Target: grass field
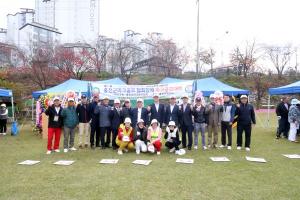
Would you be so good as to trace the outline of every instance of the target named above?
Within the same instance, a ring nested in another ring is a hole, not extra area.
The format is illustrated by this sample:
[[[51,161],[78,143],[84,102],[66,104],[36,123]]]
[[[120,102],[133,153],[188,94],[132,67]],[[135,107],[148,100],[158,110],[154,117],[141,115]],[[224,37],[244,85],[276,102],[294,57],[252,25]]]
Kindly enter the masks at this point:
[[[258,124],[253,131],[251,153],[243,151],[221,149],[204,151],[200,150],[192,150],[182,157],[196,159],[193,165],[175,164],[176,156],[164,150],[160,156],[147,154],[137,155],[133,152],[119,156],[112,149],[100,150],[94,150],[86,149],[75,152],[46,155],[46,141],[32,133],[29,124],[23,127],[19,136],[15,137],[8,136],[0,137],[0,200],[56,199],[58,200],[89,199],[186,199],[268,199],[272,200],[276,199],[300,199],[300,160],[284,158],[281,154],[300,153],[300,145],[282,139],[274,140],[275,118],[271,122],[271,128],[267,128],[265,121],[267,115],[259,114]],[[264,157],[268,162],[264,164],[256,163],[251,163],[245,160],[245,155]],[[120,158],[118,165],[98,165],[99,160],[104,158]],[[209,160],[209,156],[226,156],[232,161],[225,163],[215,163]],[[64,167],[51,164],[60,159],[68,159],[77,161],[72,165]],[[154,161],[148,166],[137,166],[130,163],[136,159],[150,159]],[[16,163],[27,159],[40,160],[40,164],[32,166],[21,166]],[[234,130],[234,145],[236,142],[236,134]]]

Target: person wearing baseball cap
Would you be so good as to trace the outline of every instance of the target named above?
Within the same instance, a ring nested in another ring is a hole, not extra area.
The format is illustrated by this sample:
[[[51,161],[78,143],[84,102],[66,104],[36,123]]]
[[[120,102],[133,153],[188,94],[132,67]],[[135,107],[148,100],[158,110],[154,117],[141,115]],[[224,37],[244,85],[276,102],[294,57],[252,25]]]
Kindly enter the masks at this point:
[[[89,123],[91,119],[90,114],[90,113],[88,110],[88,103],[86,95],[82,95],[80,104],[77,105],[76,110],[79,120],[79,140],[78,138],[79,144],[78,142],[79,148],[83,148],[83,144],[84,142],[84,147],[87,148],[90,141],[90,132],[89,134],[90,123]]]
[[[74,147],[75,135],[75,130],[77,126],[79,121],[75,106],[74,98],[68,98],[68,106],[62,110],[61,116],[63,117],[64,131],[64,152],[67,153],[70,149],[71,151],[75,151],[78,150]]]
[[[116,143],[116,138],[118,134],[118,130],[123,121],[123,117],[122,110],[119,99],[115,99],[114,101],[114,105],[112,109],[111,116],[111,121],[112,139],[112,146],[115,151],[118,147]]]
[[[182,98],[183,103],[180,105],[179,109],[181,120],[180,119],[180,124],[182,135],[182,147],[185,148],[187,144],[188,150],[191,150],[193,142],[193,130],[192,115],[193,109],[192,105],[188,103],[189,98],[188,97],[187,95],[184,95]],[[188,141],[188,145],[186,139],[186,135],[187,133]]]
[[[8,110],[6,106],[6,104],[2,103],[0,106],[0,135],[6,135],[7,129],[7,124],[8,114]]]
[[[177,124],[179,124],[179,107],[176,103],[176,98],[175,96],[171,96],[169,103],[170,104],[166,106],[164,118],[164,123],[167,124],[171,121],[173,121]]]
[[[148,124],[149,119],[148,117],[149,111],[145,108],[143,106],[143,99],[139,98],[137,100],[137,105],[135,109],[134,107],[131,111],[132,127],[136,127],[137,122],[141,119],[143,119],[146,125],[147,124]]]
[[[237,150],[241,150],[242,148],[243,136],[243,132],[245,132],[245,149],[246,151],[250,151],[251,138],[252,124],[255,125],[256,123],[255,114],[254,109],[252,105],[248,103],[248,99],[247,95],[241,95],[240,100],[240,104],[237,104]]]
[[[133,129],[131,125],[131,119],[129,118],[125,118],[124,123],[120,125],[119,129],[118,130],[118,135],[116,139],[116,143],[119,147],[118,150],[118,154],[121,155],[123,154],[123,151],[126,152],[129,150],[133,150],[134,149],[133,136]]]
[[[88,108],[88,112],[90,116],[91,119],[90,124],[90,145],[91,149],[95,149],[95,147],[100,147],[100,137],[99,120],[99,115],[95,114],[95,112],[94,112],[99,102],[99,94],[94,94],[93,97],[93,99],[91,103],[89,103]]]
[[[164,115],[165,111],[164,104],[161,104],[159,100],[159,95],[156,94],[154,95],[153,96],[154,103],[147,107],[148,113],[149,111],[151,115],[150,116],[150,121],[154,120],[152,119],[157,119],[160,125],[163,126],[164,126]]]
[[[170,153],[173,153],[175,150],[175,154],[178,154],[179,152],[179,146],[181,143],[179,136],[179,131],[174,121],[170,121],[166,129],[166,133],[165,133],[164,137],[166,141],[165,145],[169,150]]]
[[[157,153],[157,155],[159,155],[161,154],[161,150],[162,142],[161,144],[162,134],[162,130],[159,126],[158,120],[154,119],[151,121],[151,125],[148,129],[147,138],[148,142],[149,140],[148,145],[148,150],[153,153],[156,151]],[[153,150],[150,150],[151,149]]]
[[[298,107],[296,106],[300,104],[300,103],[298,99],[292,99],[291,102],[291,106],[289,110],[288,116],[288,120],[290,124],[290,129],[288,137],[288,140],[292,142],[298,142],[296,138],[297,132],[298,127],[299,129],[300,119],[300,111]]]
[[[135,129],[134,130],[134,134],[133,138],[135,145],[136,150],[136,154],[140,154],[140,152],[147,152],[147,129],[144,123],[144,121],[145,120],[141,119],[137,122],[137,125]]]

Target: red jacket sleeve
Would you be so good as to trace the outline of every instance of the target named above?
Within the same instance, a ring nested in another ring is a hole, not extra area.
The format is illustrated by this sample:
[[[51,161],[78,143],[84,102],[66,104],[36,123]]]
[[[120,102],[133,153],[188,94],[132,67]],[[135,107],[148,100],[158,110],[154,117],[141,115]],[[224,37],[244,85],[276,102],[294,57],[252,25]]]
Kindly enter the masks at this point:
[[[123,136],[123,131],[120,127],[118,130],[118,139],[121,140],[122,140]]]

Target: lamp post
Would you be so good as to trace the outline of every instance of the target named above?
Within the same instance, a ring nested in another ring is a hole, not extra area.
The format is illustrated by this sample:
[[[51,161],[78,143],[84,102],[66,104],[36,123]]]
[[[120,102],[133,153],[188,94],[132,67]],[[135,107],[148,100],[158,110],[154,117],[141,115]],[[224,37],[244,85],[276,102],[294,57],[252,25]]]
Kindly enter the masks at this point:
[[[200,7],[199,0],[197,0],[197,48],[196,52],[197,50],[196,61],[196,77],[198,80],[199,76],[199,15]]]

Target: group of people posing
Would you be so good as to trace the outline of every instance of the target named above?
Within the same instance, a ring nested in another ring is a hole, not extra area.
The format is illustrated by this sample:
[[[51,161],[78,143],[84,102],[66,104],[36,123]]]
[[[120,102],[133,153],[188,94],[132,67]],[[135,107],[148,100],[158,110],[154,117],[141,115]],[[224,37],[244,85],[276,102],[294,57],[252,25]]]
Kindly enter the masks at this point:
[[[278,125],[279,125],[277,130],[276,139],[285,138],[292,142],[298,142],[296,138],[297,138],[297,134],[299,134],[300,132],[299,128],[300,120],[300,101],[297,99],[292,99],[290,103],[290,98],[286,96],[281,99],[281,102],[277,105],[276,112],[278,119]]]
[[[231,101],[231,96],[224,94],[224,103],[220,104],[216,104],[214,94],[209,96],[210,102],[206,104],[203,98],[197,97],[193,103],[189,103],[189,96],[182,96],[182,103],[178,106],[175,95],[171,97],[167,106],[161,103],[158,95],[153,96],[154,103],[146,107],[143,104],[143,99],[138,98],[136,107],[131,107],[130,99],[126,99],[122,106],[119,99],[114,99],[113,106],[109,104],[109,97],[104,97],[101,102],[98,95],[94,95],[90,104],[86,96],[82,94],[80,103],[76,106],[73,98],[68,98],[68,105],[64,108],[61,107],[59,97],[54,97],[52,106],[51,104],[44,113],[49,116],[48,129],[48,136],[47,155],[53,152],[59,152],[59,144],[62,127],[64,134],[64,152],[73,151],[77,150],[74,145],[75,132],[77,125],[79,128],[78,148],[99,148],[103,149],[111,147],[120,154],[135,149],[136,153],[144,152],[148,152],[160,154],[163,144],[168,148],[171,153],[181,154],[186,147],[189,151],[193,148],[198,149],[199,134],[201,134],[201,146],[203,150],[210,148],[223,148],[232,149],[232,123],[237,120],[237,149],[241,151],[243,142],[243,134],[245,131],[245,150],[250,151],[252,125],[256,123],[253,106],[248,103],[248,98],[245,94],[240,97],[240,103],[236,104]],[[218,147],[218,136],[219,128],[221,128],[221,145]],[[208,139],[206,142],[206,129],[208,133]]]

